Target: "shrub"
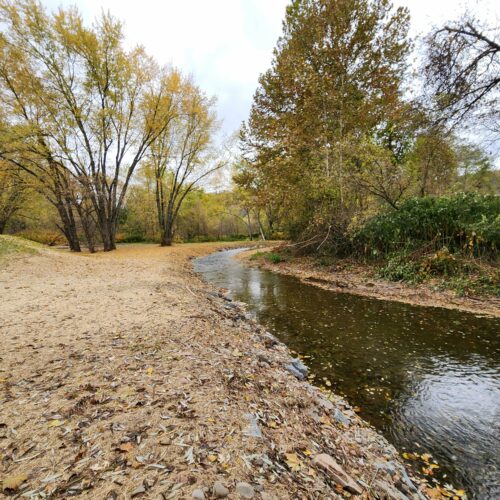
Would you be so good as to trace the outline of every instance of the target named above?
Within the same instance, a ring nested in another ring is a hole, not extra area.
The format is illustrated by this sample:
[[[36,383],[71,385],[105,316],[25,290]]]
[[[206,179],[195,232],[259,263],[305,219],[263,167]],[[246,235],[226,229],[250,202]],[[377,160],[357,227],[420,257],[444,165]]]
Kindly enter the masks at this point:
[[[270,252],[265,255],[266,260],[267,260],[272,263],[276,264],[278,263],[285,262],[287,259],[283,256],[277,253],[271,252]]]
[[[68,244],[63,234],[58,231],[38,229],[32,229],[30,230],[26,230],[16,233],[16,236],[50,246]]]
[[[423,260],[421,267],[421,271],[428,274],[436,274],[450,276],[456,273],[459,268],[459,263],[455,257],[449,252],[448,248],[444,247],[442,249],[427,257]]]
[[[392,281],[403,281],[414,284],[422,282],[423,277],[420,271],[420,263],[408,259],[408,255],[404,254],[397,254],[393,255],[388,259],[386,264],[378,270],[378,277]]]
[[[396,210],[375,216],[364,223],[354,236],[354,240],[359,251],[371,257],[378,257],[401,251],[409,252],[420,250],[424,253],[439,250],[445,247],[452,253],[459,252],[471,256],[485,256],[489,258],[496,258],[500,240],[500,198],[495,196],[464,193],[448,197],[429,197],[408,199]]]

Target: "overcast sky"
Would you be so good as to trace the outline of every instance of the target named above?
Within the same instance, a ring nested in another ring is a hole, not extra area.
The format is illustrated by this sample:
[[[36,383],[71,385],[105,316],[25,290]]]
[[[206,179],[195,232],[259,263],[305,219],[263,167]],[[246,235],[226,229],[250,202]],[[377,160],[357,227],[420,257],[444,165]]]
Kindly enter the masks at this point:
[[[223,130],[228,135],[235,131],[247,117],[259,75],[269,67],[273,48],[281,32],[281,25],[288,0],[42,0],[43,4],[53,9],[61,5],[76,5],[89,22],[99,16],[102,10],[109,11],[124,22],[127,43],[131,45],[141,44],[161,63],[171,63],[186,72],[193,75],[196,81],[208,94],[217,96],[219,117],[223,120]],[[408,6],[412,16],[412,34],[426,33],[432,25],[460,15],[466,9],[474,11],[480,17],[498,22],[499,10],[494,0],[394,0],[394,4]]]

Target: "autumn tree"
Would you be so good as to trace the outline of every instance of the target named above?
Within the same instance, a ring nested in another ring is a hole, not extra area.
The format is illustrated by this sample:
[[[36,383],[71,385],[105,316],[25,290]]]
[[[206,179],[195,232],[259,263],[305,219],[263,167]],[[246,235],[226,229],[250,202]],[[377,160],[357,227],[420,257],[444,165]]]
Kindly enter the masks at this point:
[[[442,27],[434,30],[427,38],[427,53],[426,76],[427,86],[431,89],[436,101],[439,121],[448,120],[455,124],[459,123],[465,118],[484,118],[498,122],[500,110],[498,104],[500,84],[500,31],[468,15],[466,15],[457,21],[447,23]]]
[[[1,98],[8,106],[12,124],[17,127],[20,134],[18,144],[29,145],[11,152],[10,161],[21,157],[20,167],[30,164],[29,173],[49,185],[61,218],[62,228],[73,250],[80,250],[76,231],[76,198],[86,197],[86,214],[90,205],[105,251],[114,249],[118,220],[133,173],[156,137],[168,124],[163,105],[166,90],[161,81],[154,77],[159,73],[157,65],[140,47],[128,51],[124,49],[121,23],[105,13],[91,28],[86,27],[76,9],[60,9],[56,14],[48,14],[36,0],[11,1],[1,0],[0,5],[0,20],[3,24],[0,45],[1,54],[0,85]]]
[[[442,130],[435,128],[419,135],[416,139],[414,147],[411,154],[410,167],[415,194],[420,197],[431,195],[442,195],[446,193],[456,180],[457,170],[457,162],[454,145],[452,139],[444,135]]]
[[[261,76],[255,95],[250,118],[242,132],[243,149],[245,157],[257,172],[257,177],[271,188],[281,199],[290,217],[298,222],[299,233],[308,227],[330,227],[335,219],[341,226],[346,224],[354,202],[349,189],[353,151],[360,140],[371,139],[379,129],[385,126],[391,109],[397,106],[401,98],[401,83],[409,46],[407,35],[409,16],[405,9],[392,10],[387,0],[296,0],[287,8],[282,37],[278,41],[271,68]]]
[[[13,217],[22,207],[23,202],[25,198],[27,187],[25,181],[17,170],[13,168],[5,161],[0,160],[0,234],[3,234],[8,223]]]
[[[177,74],[172,74],[165,86],[168,90],[165,107],[168,111],[167,124],[152,143],[148,158],[153,170],[156,182],[156,202],[161,235],[160,244],[168,247],[173,241],[175,223],[183,202],[192,189],[203,179],[222,167],[226,163],[223,159],[214,155],[214,135],[217,129],[217,123],[214,108],[215,101],[209,98],[195,85],[188,79],[182,78]]]

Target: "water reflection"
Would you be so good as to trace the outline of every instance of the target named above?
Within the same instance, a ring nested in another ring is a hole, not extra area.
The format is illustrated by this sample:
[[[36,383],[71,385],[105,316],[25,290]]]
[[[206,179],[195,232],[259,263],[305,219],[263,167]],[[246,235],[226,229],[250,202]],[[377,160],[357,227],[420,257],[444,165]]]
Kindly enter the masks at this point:
[[[419,307],[344,294],[338,294],[305,284],[296,279],[245,266],[231,257],[239,251],[230,249],[195,261],[195,269],[203,274],[204,279],[220,287],[229,288],[234,298],[248,303],[258,319],[294,350],[310,357],[307,361],[319,380],[325,378],[331,381],[333,390],[346,396],[350,403],[361,408],[361,415],[381,431],[401,450],[430,453],[441,465],[438,476],[466,488],[471,496],[478,498],[500,498],[499,476],[500,346],[497,336],[500,321],[444,309]]]

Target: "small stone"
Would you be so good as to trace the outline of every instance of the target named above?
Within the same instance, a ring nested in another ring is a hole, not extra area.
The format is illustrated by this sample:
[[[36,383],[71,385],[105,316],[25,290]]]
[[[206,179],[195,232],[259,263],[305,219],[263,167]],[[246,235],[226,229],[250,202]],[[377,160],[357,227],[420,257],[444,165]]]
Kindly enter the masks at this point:
[[[132,491],[131,495],[131,499],[135,497],[143,494],[146,493],[146,489],[141,485]]]
[[[249,413],[247,413],[246,415],[245,413],[245,418],[249,421],[249,425],[243,432],[246,436],[251,437],[262,439],[263,437],[262,433],[258,425],[257,420],[253,414]]]
[[[290,364],[286,365],[286,369],[299,380],[302,380],[306,378],[308,374],[308,368],[304,365],[300,359],[296,358],[292,360]]]
[[[313,463],[323,469],[332,479],[336,483],[343,487],[347,491],[356,495],[361,495],[363,491],[351,476],[348,475],[344,470],[330,455],[324,453],[314,456]]]
[[[244,482],[240,482],[236,484],[236,492],[239,496],[241,498],[247,499],[251,499],[254,497],[255,493],[253,487],[249,484]]]
[[[350,423],[351,423],[350,419],[343,414],[339,409],[335,409],[333,413],[333,418],[339,423],[347,427],[349,427]]]
[[[220,481],[216,481],[213,486],[213,495],[217,498],[225,498],[229,495],[229,491]]]
[[[205,495],[203,491],[200,489],[195,489],[192,493],[192,498],[195,500],[203,500],[205,499]]]

